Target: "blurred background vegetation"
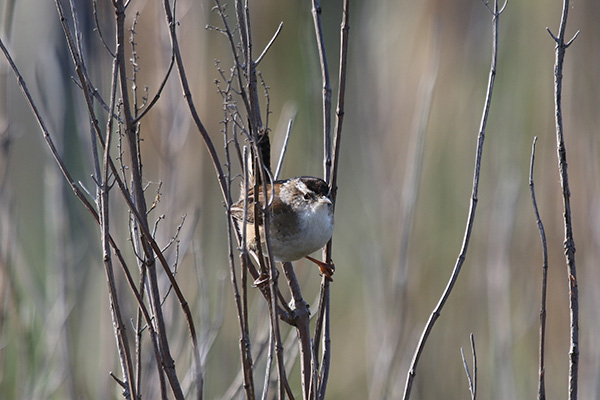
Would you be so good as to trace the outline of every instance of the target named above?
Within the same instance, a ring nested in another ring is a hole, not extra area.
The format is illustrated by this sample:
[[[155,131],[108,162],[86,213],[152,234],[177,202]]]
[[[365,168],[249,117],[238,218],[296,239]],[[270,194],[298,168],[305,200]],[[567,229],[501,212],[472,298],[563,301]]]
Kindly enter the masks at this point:
[[[400,398],[416,342],[450,275],[462,241],[472,181],[474,156],[491,55],[491,14],[480,0],[351,2],[349,71],[333,252],[337,269],[331,290],[332,360],[328,399]],[[462,346],[468,355],[470,333],[474,332],[479,362],[479,397],[498,400],[536,397],[541,273],[541,246],[529,195],[528,172],[533,136],[538,136],[535,173],[536,193],[549,247],[546,391],[553,397],[566,396],[569,340],[567,277],[563,251],[562,203],[557,168],[553,105],[554,44],[545,27],[557,34],[562,2],[510,1],[500,20],[498,71],[484,150],[478,208],[473,235],[462,274],[430,338],[418,369],[412,399],[469,398],[460,352]],[[3,398],[117,398],[120,392],[107,373],[119,370],[110,317],[98,227],[68,189],[4,60],[0,62],[0,392]],[[176,75],[172,75],[159,102],[142,124],[144,176],[152,193],[162,181],[160,201],[150,220],[163,216],[156,233],[160,243],[167,243],[185,214],[177,276],[193,310],[206,353],[205,398],[221,398],[239,372],[238,331],[228,273],[224,207],[210,160],[189,116]],[[566,54],[563,106],[580,294],[580,399],[600,398],[600,275],[597,268],[600,257],[600,2],[572,2],[566,36],[582,31]],[[309,1],[287,0],[250,2],[254,43],[259,53],[283,20],[283,31],[259,67],[270,93],[270,128],[275,160],[289,118],[295,118],[282,176],[322,175],[321,80]],[[0,0],[2,39],[7,42],[75,178],[92,191],[88,122],[53,2]],[[178,31],[196,105],[216,145],[221,143],[222,100],[216,91],[216,59],[226,70],[232,62],[225,36],[204,27],[219,24],[211,1],[177,1]],[[140,70],[137,83],[154,95],[170,61],[168,34],[160,4],[142,0],[130,2],[129,25],[136,10],[140,12],[136,29]],[[426,102],[426,85],[438,71],[425,133],[421,172],[407,250],[402,252],[404,192],[411,169],[417,123]],[[91,2],[78,2],[90,75],[103,95],[109,92],[111,62],[94,30]],[[328,55],[333,78],[337,73],[341,0],[322,2]],[[183,377],[190,360],[189,339],[176,301],[170,299],[173,352]],[[303,261],[295,264],[306,300],[315,307],[320,281],[315,267]],[[252,291],[255,344],[265,339],[267,320],[263,297]],[[127,241],[127,212],[115,204],[113,233]],[[98,2],[100,25],[110,35],[113,15],[107,2]],[[124,315],[133,319],[136,304],[130,299]],[[299,373],[293,373],[292,385],[299,391]]]

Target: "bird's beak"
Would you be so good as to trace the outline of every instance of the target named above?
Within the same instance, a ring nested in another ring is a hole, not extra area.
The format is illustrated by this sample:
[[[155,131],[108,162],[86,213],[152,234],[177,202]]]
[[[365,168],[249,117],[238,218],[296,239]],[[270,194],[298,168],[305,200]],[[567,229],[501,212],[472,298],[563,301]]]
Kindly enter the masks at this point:
[[[332,203],[332,202],[328,197],[324,196],[320,199],[324,202],[331,205]]]

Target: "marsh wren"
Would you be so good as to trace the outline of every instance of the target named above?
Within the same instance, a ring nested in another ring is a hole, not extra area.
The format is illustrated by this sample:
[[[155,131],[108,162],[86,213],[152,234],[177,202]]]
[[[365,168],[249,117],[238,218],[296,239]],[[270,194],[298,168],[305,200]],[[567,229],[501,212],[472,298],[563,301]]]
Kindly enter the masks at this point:
[[[305,257],[318,265],[322,273],[330,280],[334,270],[333,265],[322,262],[308,255],[323,247],[330,239],[334,230],[333,207],[329,186],[324,180],[314,177],[302,176],[285,180],[279,180],[267,186],[267,198],[271,203],[269,209],[269,232],[271,249],[274,261],[285,262],[298,260]],[[259,223],[260,241],[262,252],[266,255],[266,248],[263,218],[261,214],[256,218],[254,204],[256,196],[252,187],[248,193],[246,231],[247,247],[256,260],[258,252],[255,224]],[[244,206],[244,198],[231,206],[231,213],[239,232],[243,230]],[[261,186],[258,196],[260,207],[265,207],[264,195]]]

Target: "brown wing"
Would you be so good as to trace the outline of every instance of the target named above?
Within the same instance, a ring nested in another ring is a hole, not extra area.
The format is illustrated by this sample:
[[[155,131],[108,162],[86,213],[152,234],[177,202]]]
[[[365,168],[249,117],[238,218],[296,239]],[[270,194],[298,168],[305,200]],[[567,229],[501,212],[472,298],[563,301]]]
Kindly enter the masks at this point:
[[[244,199],[242,199],[237,202],[231,206],[231,214],[234,219],[239,222],[243,222],[244,214]],[[253,195],[249,193],[248,200],[247,222],[253,224],[255,219],[254,216],[254,199]],[[259,215],[259,225],[262,221],[262,217],[261,219]]]
[[[244,221],[243,220],[244,208],[244,200],[243,195],[240,200],[232,205],[231,210],[232,215],[234,219],[240,222]],[[254,188],[250,188],[248,192],[248,204],[247,223],[254,223],[255,220],[254,215],[254,205],[255,199],[254,192]],[[264,204],[264,196],[263,192],[262,187],[259,187],[259,197],[260,204]],[[258,221],[259,225],[262,225],[262,216],[258,215]],[[267,190],[269,196],[271,189],[271,185],[268,185]],[[276,181],[276,187],[278,186],[277,184],[285,181]],[[278,193],[275,193],[275,199],[278,199]],[[274,201],[275,204],[280,202]]]

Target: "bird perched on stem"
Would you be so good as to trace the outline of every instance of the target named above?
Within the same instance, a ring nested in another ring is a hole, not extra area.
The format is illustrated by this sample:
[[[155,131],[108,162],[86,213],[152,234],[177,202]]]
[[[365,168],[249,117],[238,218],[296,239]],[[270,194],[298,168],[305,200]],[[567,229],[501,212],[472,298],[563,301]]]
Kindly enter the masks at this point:
[[[248,249],[258,263],[258,243],[256,235],[255,223],[259,225],[260,244],[263,254],[266,254],[266,243],[265,239],[263,209],[267,207],[269,214],[269,231],[271,250],[274,260],[281,262],[295,261],[305,257],[318,265],[323,275],[331,282],[334,270],[334,266],[312,258],[310,254],[323,247],[330,239],[334,230],[333,207],[328,184],[321,179],[314,177],[303,176],[284,180],[279,180],[267,186],[267,195],[269,206],[264,200],[264,194],[261,185],[258,196],[258,205],[259,215],[256,217],[254,204],[257,198],[253,188],[249,189],[247,202],[246,235]],[[244,212],[245,202],[243,198],[231,206],[231,214],[241,235],[244,224]],[[259,284],[266,281],[267,277],[261,276],[255,283]]]

